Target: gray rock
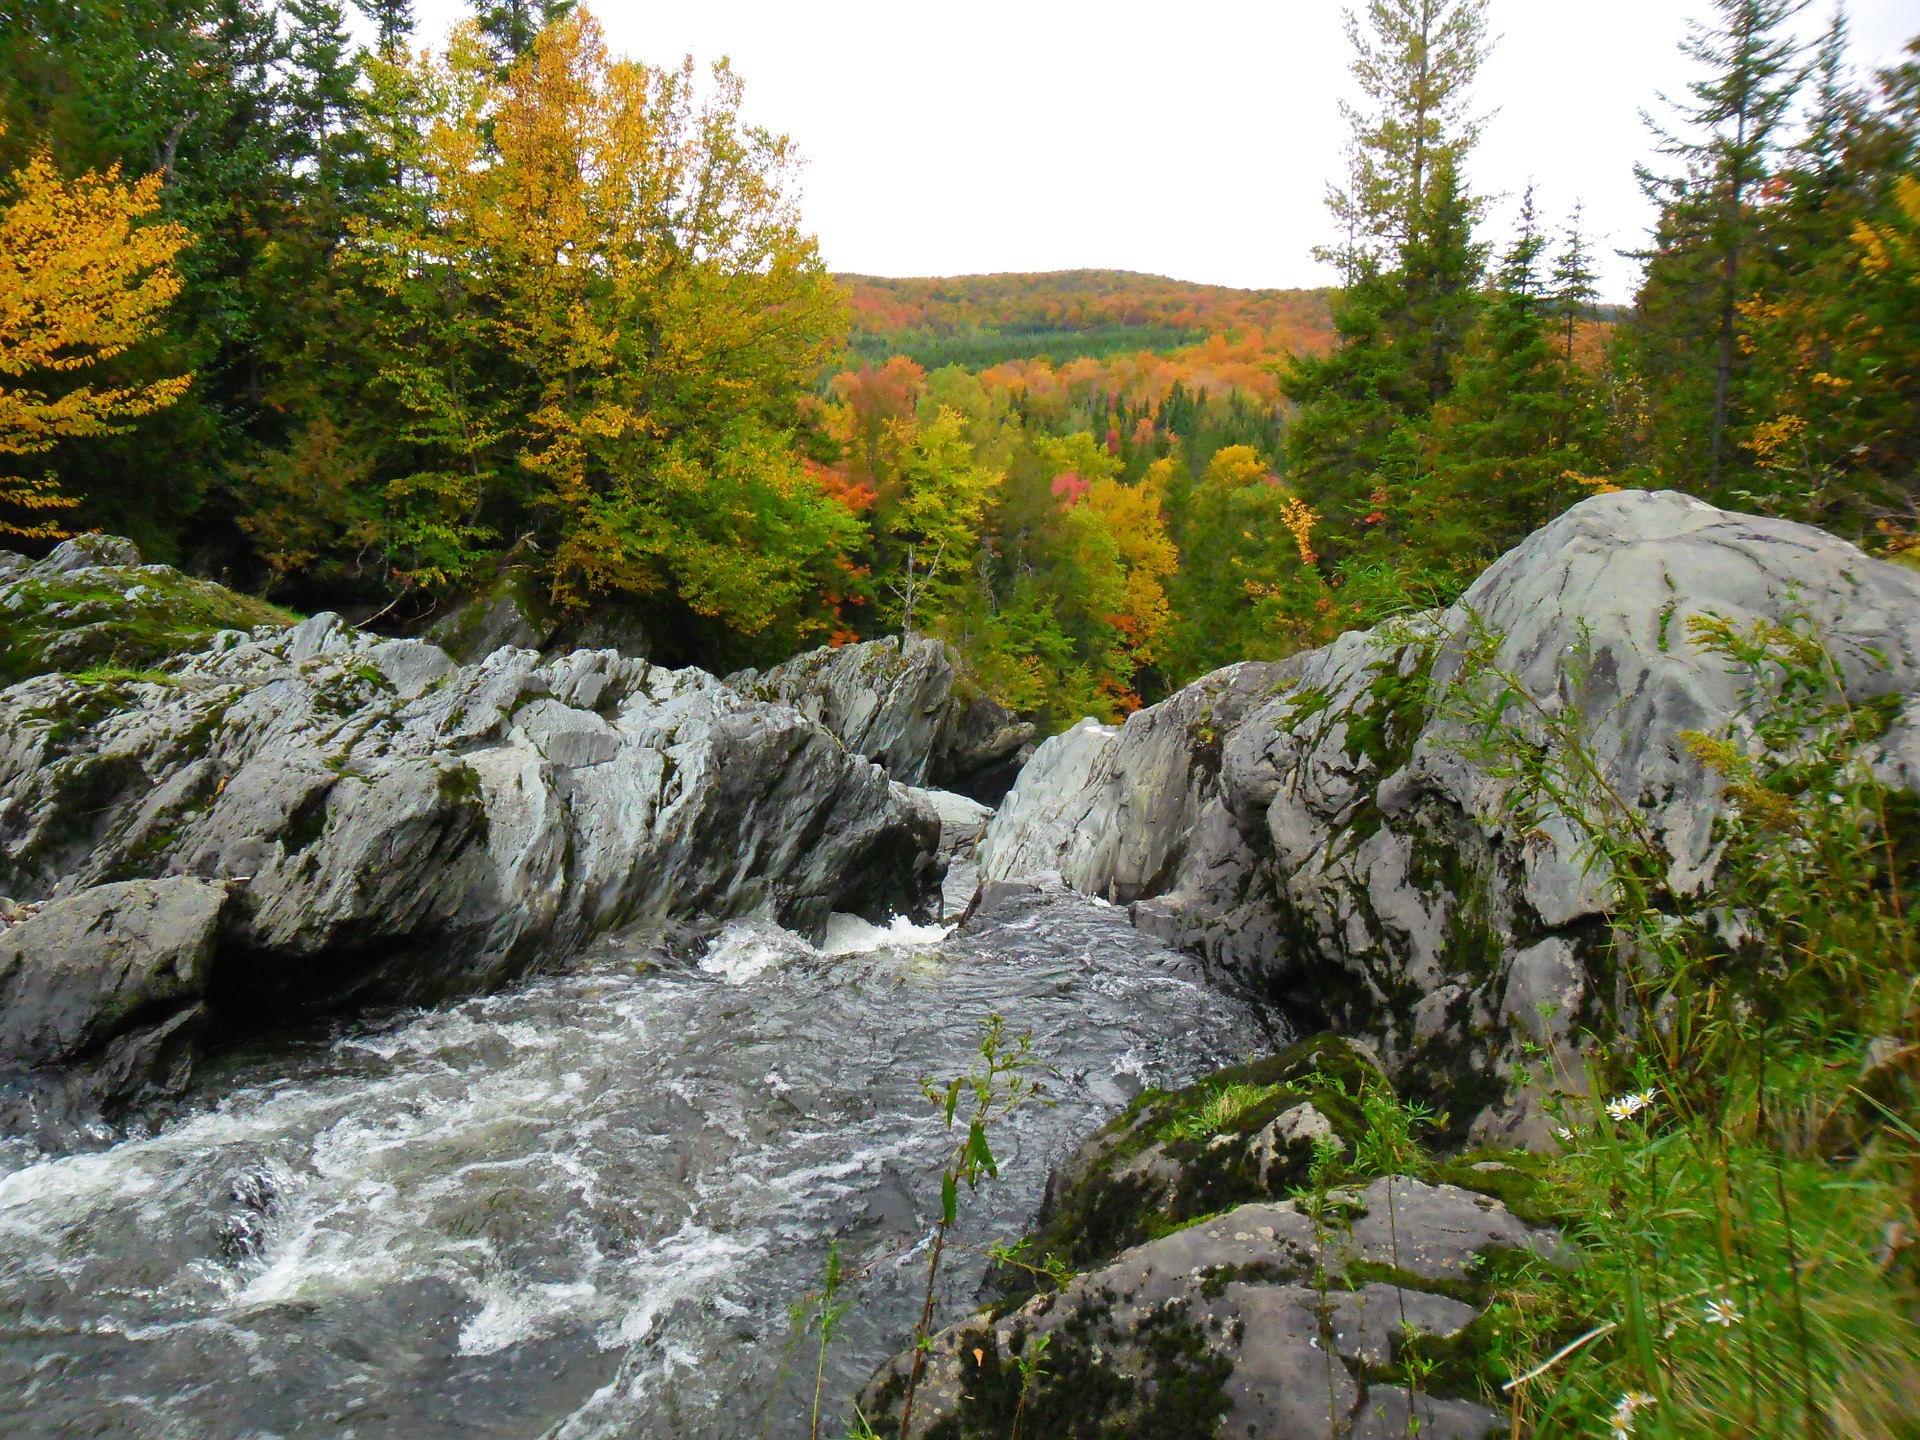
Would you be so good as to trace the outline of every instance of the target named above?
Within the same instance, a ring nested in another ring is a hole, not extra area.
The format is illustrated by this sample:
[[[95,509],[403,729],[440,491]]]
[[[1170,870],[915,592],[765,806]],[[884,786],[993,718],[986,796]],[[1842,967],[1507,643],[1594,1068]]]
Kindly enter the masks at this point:
[[[940,823],[932,808],[897,796],[886,776],[791,708],[755,702],[700,671],[666,671],[603,649],[544,661],[533,652],[503,648],[466,667],[421,642],[378,640],[323,613],[290,629],[233,636],[174,662],[164,679],[91,682],[45,673],[0,692],[0,890],[30,901],[126,879],[176,875],[248,881],[235,900],[206,985],[211,1005],[282,1021],[310,1011],[369,1001],[415,1003],[491,987],[614,926],[762,915],[816,935],[834,910],[872,915],[917,910],[930,883]]]
[[[1507,783],[1475,759],[1471,736],[1448,712],[1476,636],[1496,636],[1495,661],[1548,714],[1577,714],[1609,787],[1632,802],[1671,860],[1670,883],[1693,890],[1711,878],[1721,782],[1688,753],[1681,732],[1734,724],[1744,680],[1688,634],[1694,617],[1811,622],[1825,638],[1854,701],[1920,690],[1920,577],[1810,527],[1719,510],[1675,492],[1618,492],[1584,501],[1496,562],[1450,611],[1398,620],[1273,666],[1233,666],[1130,718],[1117,735],[1086,724],[1043,745],[980,843],[983,876],[1001,882],[1049,869],[1083,892],[1130,899],[1133,922],[1290,1001],[1321,1024],[1372,1041],[1397,1084],[1444,1107],[1484,1137],[1544,1139],[1538,1093],[1514,1090],[1526,1043],[1546,1046],[1552,1088],[1580,1092],[1586,1071],[1575,1037],[1604,1024],[1598,988],[1611,886],[1567,817],[1550,813],[1521,834],[1510,830]],[[1881,775],[1904,786],[1920,781],[1920,696],[1907,700],[1876,758]]]
[[[142,558],[136,546],[127,539],[95,533],[76,535],[62,542],[44,559],[28,568],[31,574],[44,577],[99,567],[135,567],[142,564]]]
[[[418,639],[397,639],[378,642],[368,648],[368,659],[403,700],[413,700],[449,676],[455,667],[452,659],[439,647]]]
[[[1328,1295],[1328,1318],[1332,1341],[1342,1358],[1375,1368],[1387,1366],[1395,1358],[1395,1341],[1408,1332],[1448,1339],[1462,1332],[1481,1313],[1471,1306],[1450,1297],[1372,1281],[1355,1290],[1341,1290]]]
[[[1074,1412],[1074,1420],[1103,1422],[1113,1433],[1172,1434],[1171,1419],[1154,1408],[1160,1397],[1182,1392],[1179,1434],[1195,1434],[1194,1409],[1209,1386],[1217,1393],[1218,1435],[1283,1440],[1329,1440],[1352,1433],[1404,1434],[1408,1395],[1403,1388],[1367,1380],[1395,1360],[1407,1337],[1454,1338],[1480,1315],[1475,1304],[1419,1286],[1461,1281],[1473,1258],[1497,1246],[1555,1252],[1558,1237],[1527,1228],[1495,1201],[1442,1187],[1396,1176],[1371,1182],[1347,1207],[1351,1236],[1337,1219],[1317,1223],[1293,1201],[1246,1205],[1140,1246],[995,1320],[987,1311],[934,1337],[909,1433],[923,1436],[946,1423],[1004,1413],[1009,1392],[1018,1393],[1017,1355],[1047,1336],[1046,1373],[1031,1388],[1027,1410],[1039,1435],[1061,1428],[1050,1406],[1105,1405],[1099,1416]],[[1478,1438],[1493,1413],[1474,1403],[1421,1396],[1411,1402],[1432,1433]],[[861,1398],[861,1409],[883,1434],[896,1430],[910,1353],[885,1366]],[[1347,1281],[1349,1267],[1361,1259],[1379,1266],[1369,1226],[1388,1212],[1390,1199],[1404,1281]],[[1361,1429],[1398,1415],[1403,1430]]]
[[[463,599],[430,626],[427,637],[461,662],[477,663],[501,648],[541,650],[553,640],[559,625],[536,593],[537,583],[531,573],[513,566],[503,567],[482,593]]]
[[[924,635],[902,639],[895,637],[809,652],[765,671],[746,670],[727,677],[726,683],[755,699],[792,706],[830,730],[852,751],[883,766],[895,779],[914,786],[951,789],[989,803],[998,802],[1032,737],[1033,727],[973,689],[960,670],[958,657],[943,644]]]
[[[1220,741],[1298,665],[1291,662],[1249,662],[1214,673],[1159,705],[1135,713],[1118,730],[1088,719],[1041,744],[1000,808],[979,853],[983,878],[997,880],[1056,870],[1071,887],[1124,902],[1162,893],[1188,854],[1195,829],[1218,792]]]
[[[916,790],[916,794],[936,812],[941,826],[938,857],[942,866],[973,859],[979,842],[993,814],[991,807],[956,792],[937,790]]]
[[[1499,1431],[1504,1420],[1496,1411],[1468,1401],[1435,1397],[1425,1394],[1414,1395],[1402,1387],[1378,1385],[1370,1387],[1366,1398],[1355,1417],[1351,1440],[1403,1440],[1416,1434],[1423,1440],[1483,1440]]]
[[[1564,1259],[1556,1236],[1526,1226],[1495,1198],[1451,1185],[1431,1185],[1405,1176],[1374,1181],[1363,1194],[1365,1214],[1355,1219],[1341,1244],[1346,1263],[1357,1261],[1388,1266],[1435,1282],[1463,1279],[1476,1257],[1491,1249],[1531,1251],[1553,1263]]]
[[[0,932],[0,1071],[77,1064],[83,1068],[64,1088],[93,1108],[113,1108],[148,1090],[175,1094],[184,1084],[207,1015],[202,1003],[229,894],[226,885],[176,877],[105,884],[49,901],[25,919]]]

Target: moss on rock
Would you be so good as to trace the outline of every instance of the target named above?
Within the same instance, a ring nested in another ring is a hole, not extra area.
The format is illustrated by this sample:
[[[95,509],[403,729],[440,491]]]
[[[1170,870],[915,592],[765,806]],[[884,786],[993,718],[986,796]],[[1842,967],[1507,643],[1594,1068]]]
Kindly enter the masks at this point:
[[[1365,1127],[1355,1099],[1368,1082],[1384,1083],[1371,1061],[1341,1038],[1322,1033],[1254,1063],[1229,1067],[1179,1091],[1148,1090],[1083,1146],[1052,1183],[1036,1230],[1025,1250],[1033,1258],[1050,1256],[1075,1270],[1091,1268],[1125,1250],[1241,1203],[1281,1196],[1301,1183],[1313,1156],[1310,1137],[1288,1141],[1274,1128],[1284,1115],[1309,1104],[1351,1154]],[[1000,1276],[1010,1294],[1030,1287],[1023,1271]]]
[[[151,678],[151,669],[178,655],[202,648],[220,631],[292,624],[297,618],[291,612],[161,565],[94,566],[44,574],[31,570],[0,587],[0,684],[13,684],[41,673],[83,674],[103,681]]]

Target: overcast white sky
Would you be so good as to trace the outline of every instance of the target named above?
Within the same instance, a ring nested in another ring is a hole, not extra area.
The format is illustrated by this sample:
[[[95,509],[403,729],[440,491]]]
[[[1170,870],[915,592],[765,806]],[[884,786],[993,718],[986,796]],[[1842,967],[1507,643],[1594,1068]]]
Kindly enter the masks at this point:
[[[970,0],[966,5],[894,0],[596,0],[613,48],[655,64],[730,56],[746,82],[750,117],[793,135],[806,157],[805,212],[835,270],[902,276],[1111,267],[1239,287],[1326,284],[1310,250],[1329,236],[1321,197],[1338,172],[1345,133],[1336,106],[1348,83],[1338,0],[1191,0],[1183,5],[1116,0]],[[1610,251],[1637,244],[1649,219],[1631,172],[1648,147],[1639,112],[1688,78],[1677,48],[1688,14],[1704,14],[1709,0],[1492,0],[1493,29],[1502,38],[1479,83],[1483,107],[1494,111],[1472,177],[1481,192],[1514,197],[1531,182],[1549,220],[1583,201],[1589,229],[1606,249],[1609,298],[1629,296],[1635,269]],[[1852,0],[1856,53],[1863,67],[1891,60],[1920,25],[1916,0]],[[467,10],[459,0],[419,0],[423,39],[434,41]],[[1831,0],[1813,0],[1803,24],[1809,35],[1825,27]]]

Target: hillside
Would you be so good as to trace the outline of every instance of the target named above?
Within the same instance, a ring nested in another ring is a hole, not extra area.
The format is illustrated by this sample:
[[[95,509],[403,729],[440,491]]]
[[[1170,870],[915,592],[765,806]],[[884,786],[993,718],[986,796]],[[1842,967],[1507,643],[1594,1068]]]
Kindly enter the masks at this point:
[[[1055,363],[1144,351],[1166,353],[1189,349],[1217,336],[1268,355],[1324,351],[1332,341],[1326,290],[1243,290],[1112,269],[924,278],[887,278],[848,274],[835,277],[851,291],[853,317],[852,354],[859,361],[875,362],[903,353],[930,370],[953,363],[973,370],[1044,356]]]

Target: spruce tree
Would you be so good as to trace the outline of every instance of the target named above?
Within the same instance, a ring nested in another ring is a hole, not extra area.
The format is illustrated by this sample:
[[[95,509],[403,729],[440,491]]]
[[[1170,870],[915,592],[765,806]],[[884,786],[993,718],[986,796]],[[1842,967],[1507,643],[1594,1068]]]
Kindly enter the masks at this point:
[[[1733,434],[1747,417],[1739,387],[1746,368],[1741,341],[1741,306],[1765,286],[1769,260],[1764,236],[1770,213],[1754,201],[1774,170],[1803,74],[1787,23],[1804,8],[1807,0],[1714,0],[1714,23],[1693,23],[1682,50],[1705,71],[1671,107],[1680,128],[1668,129],[1650,120],[1669,173],[1636,167],[1643,188],[1661,209],[1629,336],[1632,359],[1652,403],[1654,466],[1666,481],[1727,499],[1739,461]]]
[[[1454,363],[1473,322],[1485,254],[1472,238],[1481,205],[1461,185],[1461,166],[1480,129],[1469,109],[1470,86],[1488,51],[1484,0],[1371,0],[1364,19],[1349,16],[1348,32],[1357,54],[1352,67],[1369,106],[1342,108],[1353,128],[1347,185],[1328,197],[1344,241],[1318,253],[1341,270],[1343,285],[1333,304],[1337,347],[1331,356],[1299,359],[1283,380],[1283,392],[1298,407],[1285,439],[1293,486],[1331,523],[1327,552],[1332,559],[1396,540],[1397,518],[1414,514],[1427,473],[1418,428],[1451,387]]]
[[[1438,509],[1460,532],[1456,543],[1473,546],[1488,560],[1551,518],[1573,496],[1570,475],[1583,472],[1596,440],[1598,425],[1589,387],[1571,362],[1556,322],[1569,301],[1559,284],[1580,288],[1580,279],[1564,281],[1544,273],[1547,246],[1529,191],[1522,208],[1519,231],[1502,258],[1480,325],[1462,360],[1457,386],[1433,422],[1433,454],[1443,498]]]
[[[413,0],[355,0],[356,5],[375,27],[375,52],[385,59],[395,59],[403,53],[414,32],[416,22]]]

